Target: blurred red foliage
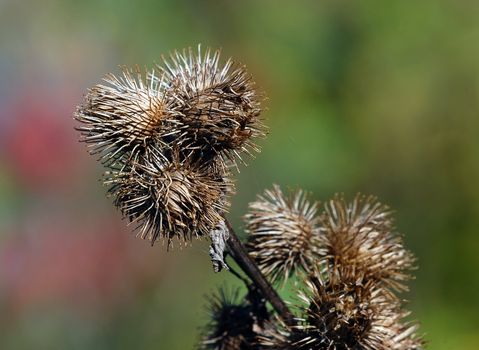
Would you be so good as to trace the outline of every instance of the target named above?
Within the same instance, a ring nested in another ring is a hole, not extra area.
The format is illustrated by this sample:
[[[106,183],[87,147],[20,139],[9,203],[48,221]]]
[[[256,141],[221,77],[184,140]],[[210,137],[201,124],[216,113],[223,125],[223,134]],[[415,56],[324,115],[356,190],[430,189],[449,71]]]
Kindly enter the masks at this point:
[[[14,315],[30,307],[47,303],[68,305],[74,307],[100,308],[104,310],[129,301],[144,288],[161,280],[159,269],[164,265],[157,262],[161,258],[156,249],[152,249],[140,241],[124,233],[124,229],[104,222],[93,223],[87,227],[79,222],[73,223],[36,225],[32,221],[24,232],[17,232],[13,235],[8,235],[0,248],[0,283],[3,302]],[[134,240],[142,244],[134,244]]]
[[[72,118],[74,102],[65,91],[55,91],[43,95],[40,89],[30,94],[28,88],[26,93],[16,94],[17,99],[8,107],[6,117],[10,119],[8,125],[8,131],[5,135],[5,160],[23,186],[33,189],[57,190],[71,183],[73,177],[79,169],[88,168],[81,166],[79,160],[86,158],[85,153],[77,143],[77,137],[73,128],[74,124]]]

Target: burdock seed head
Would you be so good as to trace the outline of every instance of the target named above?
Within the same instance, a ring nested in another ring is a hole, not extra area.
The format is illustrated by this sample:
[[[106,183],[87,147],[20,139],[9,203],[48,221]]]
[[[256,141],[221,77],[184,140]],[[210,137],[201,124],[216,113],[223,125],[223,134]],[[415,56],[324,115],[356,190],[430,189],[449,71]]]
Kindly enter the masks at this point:
[[[411,278],[409,271],[413,268],[414,258],[412,254],[404,248],[402,237],[394,231],[393,222],[389,208],[381,204],[373,197],[365,197],[358,194],[352,202],[347,203],[343,197],[338,195],[325,205],[325,211],[322,217],[322,225],[321,244],[325,249],[321,249],[321,261],[330,269],[344,278],[368,281],[373,280],[385,287],[397,291],[406,290],[405,281]]]
[[[214,173],[210,167],[202,167],[186,162],[181,162],[175,157],[173,162],[160,164],[156,163],[135,164],[119,171],[107,172],[104,183],[110,186],[109,193],[114,199],[114,203],[121,211],[124,217],[131,223],[136,225],[137,235],[154,243],[157,239],[162,238],[170,244],[172,239],[176,237],[181,241],[190,241],[192,237],[199,237],[207,235],[223,220],[222,216],[228,208],[229,204],[227,196],[233,191],[233,184],[225,174]]]
[[[99,154],[101,162],[106,166],[121,167],[127,162],[136,161],[142,158],[153,159],[165,159],[163,153],[170,139],[176,137],[180,130],[179,121],[174,119],[169,111],[171,102],[167,92],[162,87],[162,78],[156,76],[154,71],[143,73],[138,67],[134,69],[123,68],[122,75],[118,77],[112,74],[107,75],[104,79],[105,84],[99,84],[90,89],[85,97],[84,101],[77,109],[75,117],[81,124],[77,129],[81,132],[82,140],[89,145],[91,154]]]
[[[111,186],[109,192],[115,199],[115,204],[129,221],[138,225],[138,235],[153,242],[161,236],[170,242],[173,237],[184,239],[205,235],[217,226],[227,205],[227,197],[232,187],[229,179],[229,167],[241,153],[259,149],[252,142],[253,138],[264,134],[259,118],[259,100],[251,78],[243,67],[234,65],[231,60],[220,66],[218,52],[201,54],[198,49],[197,55],[191,51],[173,54],[171,62],[164,61],[165,66],[145,71],[124,68],[121,76],[107,75],[104,84],[99,84],[90,89],[73,117],[81,123],[77,129],[81,132],[82,140],[89,145],[91,153],[99,155],[99,159],[108,170],[105,183]]]
[[[287,327],[279,323],[273,327],[269,327],[263,336],[259,337],[260,343],[266,348],[281,350],[297,349],[302,350],[358,349],[373,350],[386,350],[390,349],[405,350],[421,349],[423,342],[417,334],[417,324],[403,322],[408,313],[401,310],[399,300],[391,299],[372,281],[366,284],[357,284],[353,281],[342,281],[331,275],[322,278],[323,273],[315,272],[306,279],[307,289],[298,293],[303,305],[299,307],[301,315],[297,326]]]
[[[236,157],[241,160],[241,153],[251,154],[259,150],[252,140],[257,137],[264,136],[264,127],[259,119],[260,110],[259,97],[251,77],[246,71],[244,67],[236,64],[230,59],[221,65],[219,50],[212,53],[208,48],[203,55],[198,45],[197,53],[190,50],[171,54],[169,60],[164,58],[164,66],[157,66],[164,74],[166,82],[173,98],[172,112],[176,114],[176,119],[184,126],[181,136],[178,140],[184,150],[195,150],[196,155],[203,157],[212,157],[219,156],[233,164]]]
[[[331,349],[354,349],[358,348],[372,350],[401,349],[420,349],[422,342],[416,334],[417,325],[403,323],[402,319],[409,314],[401,310],[399,300],[390,299],[378,285],[373,281],[363,284],[358,284],[354,281],[346,281],[330,275],[323,279],[317,271],[307,279],[307,291],[300,293],[300,297],[306,305],[304,309],[304,317],[299,330],[303,332],[303,339],[297,339],[298,344],[309,344],[304,348]]]
[[[252,289],[246,297],[241,301],[238,290],[229,293],[222,288],[219,291],[208,298],[208,309],[210,316],[210,321],[205,328],[202,341],[201,342],[199,348],[203,350],[249,350],[260,349],[257,346],[257,338],[258,332],[261,332],[264,324],[269,317],[264,301],[257,291]]]
[[[309,270],[318,255],[319,223],[316,213],[318,204],[308,202],[305,192],[299,190],[286,197],[278,186],[274,185],[273,190],[267,190],[263,196],[258,196],[257,200],[249,205],[250,212],[245,216],[246,229],[249,234],[247,246],[250,254],[254,259],[263,273],[274,282],[285,282],[295,269]]]

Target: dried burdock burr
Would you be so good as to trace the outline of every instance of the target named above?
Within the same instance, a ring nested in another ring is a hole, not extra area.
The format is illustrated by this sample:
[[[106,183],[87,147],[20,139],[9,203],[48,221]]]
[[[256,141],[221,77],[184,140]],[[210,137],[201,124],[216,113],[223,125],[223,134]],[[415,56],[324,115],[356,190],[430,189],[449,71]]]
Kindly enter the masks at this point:
[[[402,310],[399,300],[389,298],[388,294],[373,279],[362,283],[352,280],[346,280],[340,277],[328,274],[322,276],[319,272],[315,272],[306,280],[307,290],[298,294],[305,304],[303,312],[304,316],[299,329],[308,334],[301,342],[315,348],[312,343],[329,345],[323,348],[354,349],[359,348],[368,350],[405,349],[417,349],[421,347],[422,341],[416,334],[417,324],[402,322],[408,313]],[[316,338],[315,342],[312,338]]]
[[[246,298],[240,299],[240,292],[238,288],[229,293],[224,289],[220,289],[208,298],[208,311],[210,315],[210,321],[204,329],[202,339],[200,343],[199,348],[203,350],[248,350],[259,349],[257,342],[257,335],[262,332],[265,323],[270,318],[265,304],[265,300],[252,285]]]
[[[349,203],[340,195],[336,195],[336,197],[325,204],[325,211],[322,216],[321,247],[322,245],[320,261],[335,273],[345,277],[349,276],[358,280],[374,280],[393,291],[402,291],[407,289],[405,282],[411,278],[410,271],[414,266],[414,256],[404,248],[402,237],[396,232],[389,208],[378,202],[376,198],[357,195],[355,199]]]
[[[210,299],[211,319],[199,348],[218,350],[276,349],[329,350],[351,349],[380,350],[392,349],[403,350],[420,349],[424,343],[416,334],[417,324],[403,321],[408,313],[401,308],[401,301],[395,293],[404,289],[414,263],[413,255],[404,248],[402,238],[395,230],[389,209],[371,197],[358,196],[348,204],[341,195],[326,203],[324,212],[318,216],[318,203],[309,201],[305,192],[300,190],[285,195],[277,185],[250,204],[249,212],[245,217],[249,239],[245,248],[225,215],[229,207],[229,197],[234,191],[230,171],[245,155],[260,151],[254,140],[266,134],[260,119],[260,96],[251,77],[243,67],[230,59],[221,64],[219,51],[201,50],[190,50],[173,53],[154,69],[124,68],[120,76],[108,75],[103,83],[91,88],[74,114],[82,139],[106,168],[103,180],[116,206],[140,237],[154,243],[160,239],[169,246],[175,239],[185,245],[195,237],[209,237],[211,241],[209,253],[215,271],[227,269],[247,285],[248,295],[240,301],[236,292],[230,296],[222,290]],[[284,284],[293,273],[298,277],[296,283],[304,282],[307,286],[296,293],[301,301],[292,313],[272,284]],[[229,255],[243,272],[239,273],[225,262]]]
[[[319,241],[319,218],[316,214],[318,203],[310,203],[305,192],[301,190],[285,195],[278,186],[274,185],[273,190],[268,190],[254,202],[249,204],[249,213],[245,216],[246,230],[249,235],[247,245],[250,254],[256,262],[264,275],[274,282],[285,282],[292,273],[298,269],[308,271],[318,258]]]
[[[318,271],[306,278],[307,289],[298,293],[303,305],[298,307],[302,316],[298,318],[299,324],[293,327],[287,327],[280,322],[271,323],[264,335],[258,337],[258,340],[264,348],[283,350],[292,349],[308,350],[350,349],[383,350],[392,349],[405,350],[420,349],[424,345],[421,339],[416,333],[418,324],[405,322],[403,319],[409,314],[400,308],[400,302],[387,296],[381,288],[372,281],[365,284],[358,284],[353,281],[342,281],[331,275],[323,278]]]
[[[177,137],[181,129],[180,122],[174,119],[169,109],[172,100],[167,91],[162,88],[163,83],[161,77],[156,77],[154,69],[148,73],[142,72],[139,68],[131,69],[124,67],[120,76],[109,74],[104,78],[104,84],[97,84],[89,90],[83,102],[77,109],[75,117],[81,124],[76,128],[81,132],[82,140],[89,145],[91,154],[97,154],[104,165],[122,168],[126,162],[137,161],[142,158],[159,161],[165,158],[165,151],[169,146],[168,142]]]
[[[235,164],[236,159],[242,160],[241,153],[251,154],[260,150],[254,142],[255,138],[264,136],[265,129],[259,118],[260,112],[260,96],[256,90],[254,82],[243,66],[237,65],[230,59],[221,65],[219,50],[212,53],[208,48],[203,54],[198,46],[196,53],[191,49],[172,53],[169,59],[163,59],[163,65],[156,67],[164,73],[164,80],[169,84],[168,89],[171,93],[173,99],[171,110],[176,115],[176,119],[184,126],[178,141],[181,145],[181,149],[188,151],[193,151],[194,155],[204,158],[220,156],[228,164]]]
[[[136,226],[137,235],[154,243],[157,239],[164,238],[170,244],[173,238],[178,238],[180,242],[188,242],[194,237],[206,236],[223,220],[223,216],[229,207],[228,196],[233,190],[233,184],[225,174],[214,173],[211,167],[196,166],[185,161],[181,162],[175,156],[171,162],[162,164],[152,163],[136,164],[119,171],[108,171],[104,181],[110,188],[108,192],[114,199],[114,203],[121,211],[128,221]]]
[[[221,66],[218,50],[212,55],[209,49],[203,55],[198,47],[197,55],[192,50],[171,54],[171,61],[164,60],[165,67],[147,70],[123,68],[121,76],[110,74],[105,78],[105,84],[99,84],[90,89],[83,102],[76,110],[75,119],[81,123],[77,128],[81,133],[83,141],[89,145],[91,154],[99,154],[99,159],[108,169],[105,183],[113,186],[108,192],[115,197],[115,202],[129,221],[139,223],[139,235],[153,242],[159,237],[188,237],[205,235],[219,223],[218,217],[223,214],[230,188],[229,169],[236,157],[241,159],[241,152],[259,151],[251,139],[264,135],[263,127],[259,119],[259,99],[252,80],[244,68],[233,63],[231,59]]]
[[[124,69],[121,77],[108,75],[105,84],[92,87],[73,117],[81,123],[78,129],[93,154],[100,154],[99,159],[107,169],[104,180],[115,203],[129,222],[136,225],[139,236],[153,242],[162,237],[170,244],[174,236],[185,242],[193,237],[212,236],[212,245],[209,251],[216,272],[226,267],[224,249],[227,248],[232,256],[275,308],[286,319],[293,319],[287,307],[254,264],[225,217],[231,186],[229,170],[244,153],[251,154],[259,149],[252,140],[264,135],[264,128],[259,118],[260,110],[259,97],[252,80],[244,67],[227,60],[225,64],[220,64],[219,53],[208,50],[202,55],[198,46],[198,54],[190,50],[172,54],[170,60],[164,60],[165,67],[145,71]]]

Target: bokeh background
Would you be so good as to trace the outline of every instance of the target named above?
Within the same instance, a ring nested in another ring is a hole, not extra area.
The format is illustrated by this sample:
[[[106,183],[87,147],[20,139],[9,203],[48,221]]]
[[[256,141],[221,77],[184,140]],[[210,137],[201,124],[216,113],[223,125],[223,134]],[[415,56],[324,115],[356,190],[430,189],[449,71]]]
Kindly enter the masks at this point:
[[[465,0],[420,1],[139,1],[99,0],[69,1],[0,0],[0,349],[191,349],[198,338],[198,329],[206,320],[203,295],[226,283],[237,284],[227,273],[213,274],[207,254],[207,242],[195,242],[190,248],[168,252],[161,244],[153,247],[133,236],[104,194],[99,178],[101,170],[79,142],[71,115],[88,87],[99,82],[105,72],[119,72],[118,65],[149,65],[170,51],[196,45],[221,47],[224,54],[245,63],[268,98],[264,115],[270,128],[270,136],[262,142],[263,152],[238,174],[237,190],[230,217],[240,231],[247,203],[273,183],[310,190],[316,200],[326,200],[338,191],[351,198],[357,192],[374,194],[397,211],[397,224],[411,250],[418,256],[420,269],[407,297],[415,318],[420,320],[430,349],[479,349],[479,340],[479,80],[479,3]]]

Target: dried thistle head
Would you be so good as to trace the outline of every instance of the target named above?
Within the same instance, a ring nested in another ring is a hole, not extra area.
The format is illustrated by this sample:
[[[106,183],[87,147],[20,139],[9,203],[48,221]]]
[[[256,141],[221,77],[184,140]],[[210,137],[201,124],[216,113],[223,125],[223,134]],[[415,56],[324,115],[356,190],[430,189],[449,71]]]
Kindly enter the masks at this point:
[[[421,341],[415,336],[416,325],[404,325],[401,320],[408,314],[401,310],[399,301],[390,299],[374,281],[370,281],[365,284],[358,284],[353,281],[340,280],[330,274],[326,279],[322,279],[318,272],[307,279],[308,292],[301,292],[300,297],[307,305],[304,311],[305,315],[301,329],[310,335],[316,333],[316,343],[328,344],[328,348],[338,348],[353,349],[358,347],[371,350],[402,349],[416,349],[421,347]],[[314,342],[307,337],[302,340],[310,345]],[[408,344],[407,348],[403,344]]]
[[[247,245],[250,254],[257,263],[263,274],[274,282],[285,282],[296,269],[309,270],[318,255],[319,221],[316,215],[318,204],[308,202],[306,193],[300,190],[292,193],[288,196],[284,195],[279,186],[275,185],[272,190],[267,190],[263,196],[258,196],[257,200],[249,205],[250,212],[245,216],[246,230],[249,234]]]
[[[373,197],[365,197],[358,194],[352,202],[347,203],[343,197],[338,195],[333,199],[326,203],[322,221],[321,245],[326,249],[321,249],[321,260],[327,267],[345,278],[368,281],[373,280],[392,290],[400,291],[408,289],[404,282],[411,278],[409,271],[413,268],[414,257],[403,245],[402,237],[394,231],[393,222],[389,208],[381,204]]]
[[[324,350],[335,349],[351,349],[384,350],[390,349],[405,350],[420,349],[424,342],[416,335],[417,325],[413,323],[406,323],[402,320],[409,314],[401,309],[399,301],[388,297],[381,288],[371,281],[366,284],[357,284],[351,281],[336,280],[335,276],[328,276],[324,279],[316,272],[307,278],[307,289],[299,293],[299,297],[304,304],[300,308],[302,316],[298,319],[299,325],[292,327],[286,327],[280,323],[271,328],[258,340],[266,348],[286,350],[293,349],[307,350],[312,349]]]
[[[159,159],[164,159],[164,150],[170,139],[176,137],[180,129],[179,121],[173,118],[170,111],[171,99],[162,87],[162,79],[156,77],[153,70],[147,74],[142,72],[139,68],[129,69],[125,67],[120,77],[110,74],[104,78],[105,84],[98,84],[89,90],[83,103],[78,107],[74,117],[82,124],[76,129],[81,132],[82,140],[89,145],[91,154],[99,154],[101,162],[107,166],[122,167],[128,161],[136,161],[140,158]]]
[[[199,237],[207,235],[223,220],[222,216],[229,206],[227,195],[233,191],[233,184],[225,174],[214,173],[210,167],[201,167],[185,162],[181,162],[175,157],[172,162],[160,164],[147,162],[143,164],[137,163],[123,170],[108,172],[104,181],[105,184],[110,186],[109,193],[114,199],[114,203],[121,211],[124,217],[131,223],[136,225],[137,236],[149,240],[153,244],[157,239],[163,238],[170,244],[172,239],[176,237],[181,241],[188,242],[194,237]]]
[[[284,322],[278,317],[275,318],[265,323],[264,328],[262,333],[257,335],[257,341],[260,349],[289,350],[295,349],[293,337],[293,332],[297,332],[290,327],[286,326]]]
[[[172,112],[176,115],[176,119],[184,126],[179,142],[184,150],[192,150],[203,157],[220,156],[234,163],[235,158],[241,159],[241,153],[251,154],[260,150],[253,141],[254,138],[264,136],[264,127],[259,119],[260,109],[259,97],[252,79],[243,66],[236,65],[230,58],[221,66],[219,50],[212,53],[208,48],[203,55],[199,46],[197,52],[190,50],[171,54],[169,60],[163,58],[164,66],[157,66],[164,73],[165,81],[168,85],[168,90],[172,92],[173,99]]]
[[[225,289],[220,289],[218,292],[210,296],[208,300],[208,308],[210,316],[210,322],[205,328],[203,338],[200,344],[200,349],[223,350],[251,350],[255,349],[259,350],[256,339],[258,332],[262,331],[263,325],[269,317],[268,313],[266,309],[265,302],[257,292],[252,289],[244,300],[239,299],[239,290],[237,289],[230,293],[226,292]]]
[[[144,72],[138,68],[130,69],[125,68],[119,77],[110,74],[105,79],[105,84],[99,84],[90,89],[83,103],[78,107],[74,117],[80,122],[79,130],[83,141],[89,145],[92,154],[98,154],[103,165],[108,168],[105,183],[113,187],[108,191],[115,199],[115,205],[119,207],[128,220],[138,224],[138,235],[153,242],[161,236],[170,241],[173,236],[185,239],[206,234],[218,224],[220,216],[228,205],[226,197],[232,187],[229,178],[229,168],[235,156],[244,151],[258,150],[251,139],[264,134],[259,119],[259,100],[251,78],[242,67],[236,66],[229,59],[224,66],[219,66],[219,52],[194,55],[191,50],[187,53],[172,55],[172,62],[164,61],[166,66]]]

